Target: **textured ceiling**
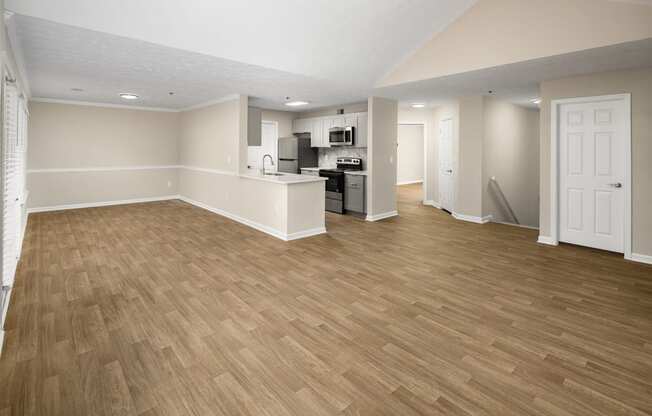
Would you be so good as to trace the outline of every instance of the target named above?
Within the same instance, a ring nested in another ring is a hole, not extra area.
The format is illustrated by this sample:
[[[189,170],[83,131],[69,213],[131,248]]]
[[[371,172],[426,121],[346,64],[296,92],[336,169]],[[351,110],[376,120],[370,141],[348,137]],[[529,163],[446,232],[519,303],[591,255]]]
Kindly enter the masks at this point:
[[[460,15],[477,0],[261,0],[235,1],[197,0],[115,0],[111,1],[71,0],[5,0],[6,8],[16,13],[12,21],[34,96],[115,103],[118,91],[129,90],[142,94],[139,106],[182,108],[233,93],[243,93],[258,97],[261,105],[278,108],[285,96],[311,101],[314,107],[356,101],[366,97],[380,78],[433,35]],[[70,88],[84,88],[85,94],[72,94]],[[168,91],[176,91],[174,96],[167,95]]]
[[[142,96],[134,105],[160,108],[179,109],[203,103],[234,93],[248,94],[255,98],[259,105],[271,108],[288,108],[281,104],[286,95],[311,101],[314,106],[330,105],[358,100],[367,96],[369,89],[345,87],[331,80],[322,80],[167,47],[14,14],[13,21],[33,96],[37,97],[117,104],[126,104],[117,94],[121,92],[132,92]],[[76,93],[73,88],[84,89]]]

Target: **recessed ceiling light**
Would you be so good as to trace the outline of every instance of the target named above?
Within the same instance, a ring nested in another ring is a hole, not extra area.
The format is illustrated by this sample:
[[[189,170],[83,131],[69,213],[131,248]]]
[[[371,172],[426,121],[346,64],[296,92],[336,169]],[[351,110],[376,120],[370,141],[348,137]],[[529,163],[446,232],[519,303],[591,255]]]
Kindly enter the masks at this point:
[[[139,96],[135,94],[131,93],[120,93],[119,96],[124,99],[127,100],[135,100],[139,99]]]
[[[287,106],[291,106],[293,107],[298,106],[302,106],[310,104],[308,103],[310,102],[302,101],[291,101],[284,104]]]
[[[425,104],[423,103],[414,103],[410,106],[413,108],[424,108],[425,106]]]
[[[532,103],[538,105],[541,103],[541,98],[538,98],[531,100]]]

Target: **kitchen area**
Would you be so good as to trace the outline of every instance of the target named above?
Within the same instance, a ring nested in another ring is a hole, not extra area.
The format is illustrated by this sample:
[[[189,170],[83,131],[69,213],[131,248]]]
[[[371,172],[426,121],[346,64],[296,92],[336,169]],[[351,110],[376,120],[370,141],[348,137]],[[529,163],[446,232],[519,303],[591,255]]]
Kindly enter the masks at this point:
[[[283,112],[293,115],[290,126],[288,121],[279,128],[280,122],[270,121],[270,113],[250,107],[249,118],[249,168],[262,172],[264,176],[289,176],[318,177],[325,182],[325,210],[333,213],[352,215],[364,218],[367,212],[367,140],[368,118],[367,112],[360,106],[352,111],[345,112],[344,107],[313,113],[297,113]],[[257,130],[261,132],[258,140]],[[276,131],[273,127],[276,122]]]

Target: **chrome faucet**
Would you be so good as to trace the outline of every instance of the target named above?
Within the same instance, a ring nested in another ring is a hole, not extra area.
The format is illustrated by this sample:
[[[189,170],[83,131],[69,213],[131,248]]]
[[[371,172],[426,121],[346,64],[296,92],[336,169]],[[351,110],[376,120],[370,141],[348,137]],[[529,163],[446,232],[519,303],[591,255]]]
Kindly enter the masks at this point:
[[[274,165],[273,157],[269,154],[266,154],[263,156],[262,163],[262,171],[263,177],[265,174],[265,160],[268,156],[273,167]]]

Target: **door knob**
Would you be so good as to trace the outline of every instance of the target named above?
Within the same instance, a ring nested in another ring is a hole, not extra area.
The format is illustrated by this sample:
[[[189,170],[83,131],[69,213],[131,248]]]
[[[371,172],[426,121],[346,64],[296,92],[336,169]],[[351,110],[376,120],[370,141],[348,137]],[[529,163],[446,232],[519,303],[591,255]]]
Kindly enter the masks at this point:
[[[447,173],[452,173],[452,170],[451,169],[447,169],[446,172]]]
[[[612,183],[608,185],[615,188],[621,188],[622,186],[622,184],[620,183]]]

